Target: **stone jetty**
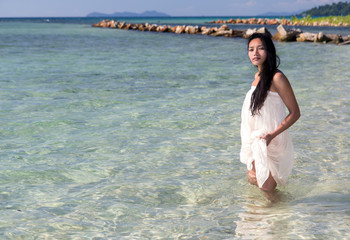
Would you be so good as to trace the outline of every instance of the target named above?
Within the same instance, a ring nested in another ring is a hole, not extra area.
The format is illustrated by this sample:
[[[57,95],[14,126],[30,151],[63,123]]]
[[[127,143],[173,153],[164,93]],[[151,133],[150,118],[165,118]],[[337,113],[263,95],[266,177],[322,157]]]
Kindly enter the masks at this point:
[[[279,24],[288,25],[292,25],[292,22],[288,20],[284,19],[283,20],[275,19],[254,18],[245,19],[241,19],[237,18],[238,19],[232,19],[232,18],[228,20],[222,20],[220,19],[211,21],[210,23],[217,24],[247,24],[266,25],[275,25]]]
[[[292,20],[286,19],[275,19],[261,18],[257,18],[241,19],[237,18],[237,19],[222,20],[220,19],[211,21],[210,23],[215,24],[245,24],[266,25],[280,25],[280,24],[288,26],[328,26],[337,27],[346,26],[350,26],[349,23],[342,22],[338,23],[331,23],[327,21],[316,21],[312,22],[306,21],[302,19],[299,21],[293,22]]]
[[[127,30],[149,31],[154,32],[164,32],[180,34],[196,34],[216,36],[233,37],[244,37],[245,31],[243,30],[237,30],[229,29],[227,25],[223,25],[219,27],[209,27],[205,26],[199,27],[200,26],[180,25],[176,26],[151,24],[147,23],[143,24],[138,24],[122,22],[117,21],[113,20],[109,21],[110,20],[104,20],[100,22],[92,25],[93,27],[112,28]]]
[[[297,29],[289,30],[285,29],[283,25],[279,25],[277,28],[278,32],[274,35],[272,39],[278,41],[287,42],[291,42],[295,41],[300,42],[305,42],[326,43],[332,43],[340,45],[350,44],[350,35],[344,37],[338,34],[326,34],[322,32],[316,33],[303,32],[299,29]]]
[[[164,32],[179,34],[189,34],[193,35],[196,34],[213,36],[218,37],[234,37],[247,38],[254,33],[267,33],[272,36],[273,40],[285,42],[294,42],[292,41],[305,42],[332,43],[341,45],[350,44],[350,36],[342,37],[341,35],[331,34],[325,34],[321,32],[316,34],[314,33],[303,32],[297,29],[290,30],[286,30],[281,23],[277,28],[277,32],[273,37],[266,27],[243,30],[238,30],[230,29],[226,24],[217,27],[182,25],[173,26],[169,25],[161,25],[145,23],[146,24],[140,24],[121,22],[114,20],[104,20],[91,26],[95,27],[108,28],[125,30],[146,31],[163,33]]]

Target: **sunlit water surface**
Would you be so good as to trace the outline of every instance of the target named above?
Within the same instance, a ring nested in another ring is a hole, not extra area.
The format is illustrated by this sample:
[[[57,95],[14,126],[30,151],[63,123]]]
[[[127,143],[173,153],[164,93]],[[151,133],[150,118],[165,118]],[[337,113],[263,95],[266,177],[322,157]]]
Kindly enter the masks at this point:
[[[302,117],[290,130],[293,137],[296,158],[294,170],[287,186],[279,188],[280,202],[271,204],[260,191],[247,183],[244,165],[239,162],[240,138],[240,110],[245,94],[249,89],[256,69],[251,66],[247,57],[246,40],[92,28],[88,25],[81,24],[0,22],[0,59],[0,234],[1,238],[18,239],[38,238],[57,239],[245,239],[319,239],[342,238],[350,235],[350,147],[349,46],[323,45],[308,43],[275,43],[282,62],[280,68],[290,80],[300,105]]]

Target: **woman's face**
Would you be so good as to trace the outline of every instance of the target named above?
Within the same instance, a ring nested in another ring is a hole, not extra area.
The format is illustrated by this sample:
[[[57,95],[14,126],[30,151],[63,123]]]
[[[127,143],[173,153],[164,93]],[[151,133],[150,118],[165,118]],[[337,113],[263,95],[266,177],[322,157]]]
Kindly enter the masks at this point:
[[[248,48],[248,54],[250,61],[251,59],[252,64],[256,66],[261,67],[264,62],[265,61],[267,56],[267,52],[262,42],[259,38],[256,38],[250,41]]]

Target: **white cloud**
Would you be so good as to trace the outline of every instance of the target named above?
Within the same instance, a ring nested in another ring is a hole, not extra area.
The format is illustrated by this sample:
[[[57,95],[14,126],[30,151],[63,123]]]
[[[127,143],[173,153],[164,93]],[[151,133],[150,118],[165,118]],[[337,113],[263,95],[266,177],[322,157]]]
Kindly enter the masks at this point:
[[[248,2],[244,5],[249,6],[252,7],[250,6],[255,6],[256,5],[256,1],[250,1]]]

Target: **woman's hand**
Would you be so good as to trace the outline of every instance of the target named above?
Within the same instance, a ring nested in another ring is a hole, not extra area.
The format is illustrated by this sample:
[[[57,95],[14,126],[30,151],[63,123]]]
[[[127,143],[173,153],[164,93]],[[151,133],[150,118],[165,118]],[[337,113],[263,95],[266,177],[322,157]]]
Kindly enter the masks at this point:
[[[266,145],[268,146],[273,138],[272,134],[269,133],[265,135],[259,138],[261,139],[265,139],[266,141]]]

